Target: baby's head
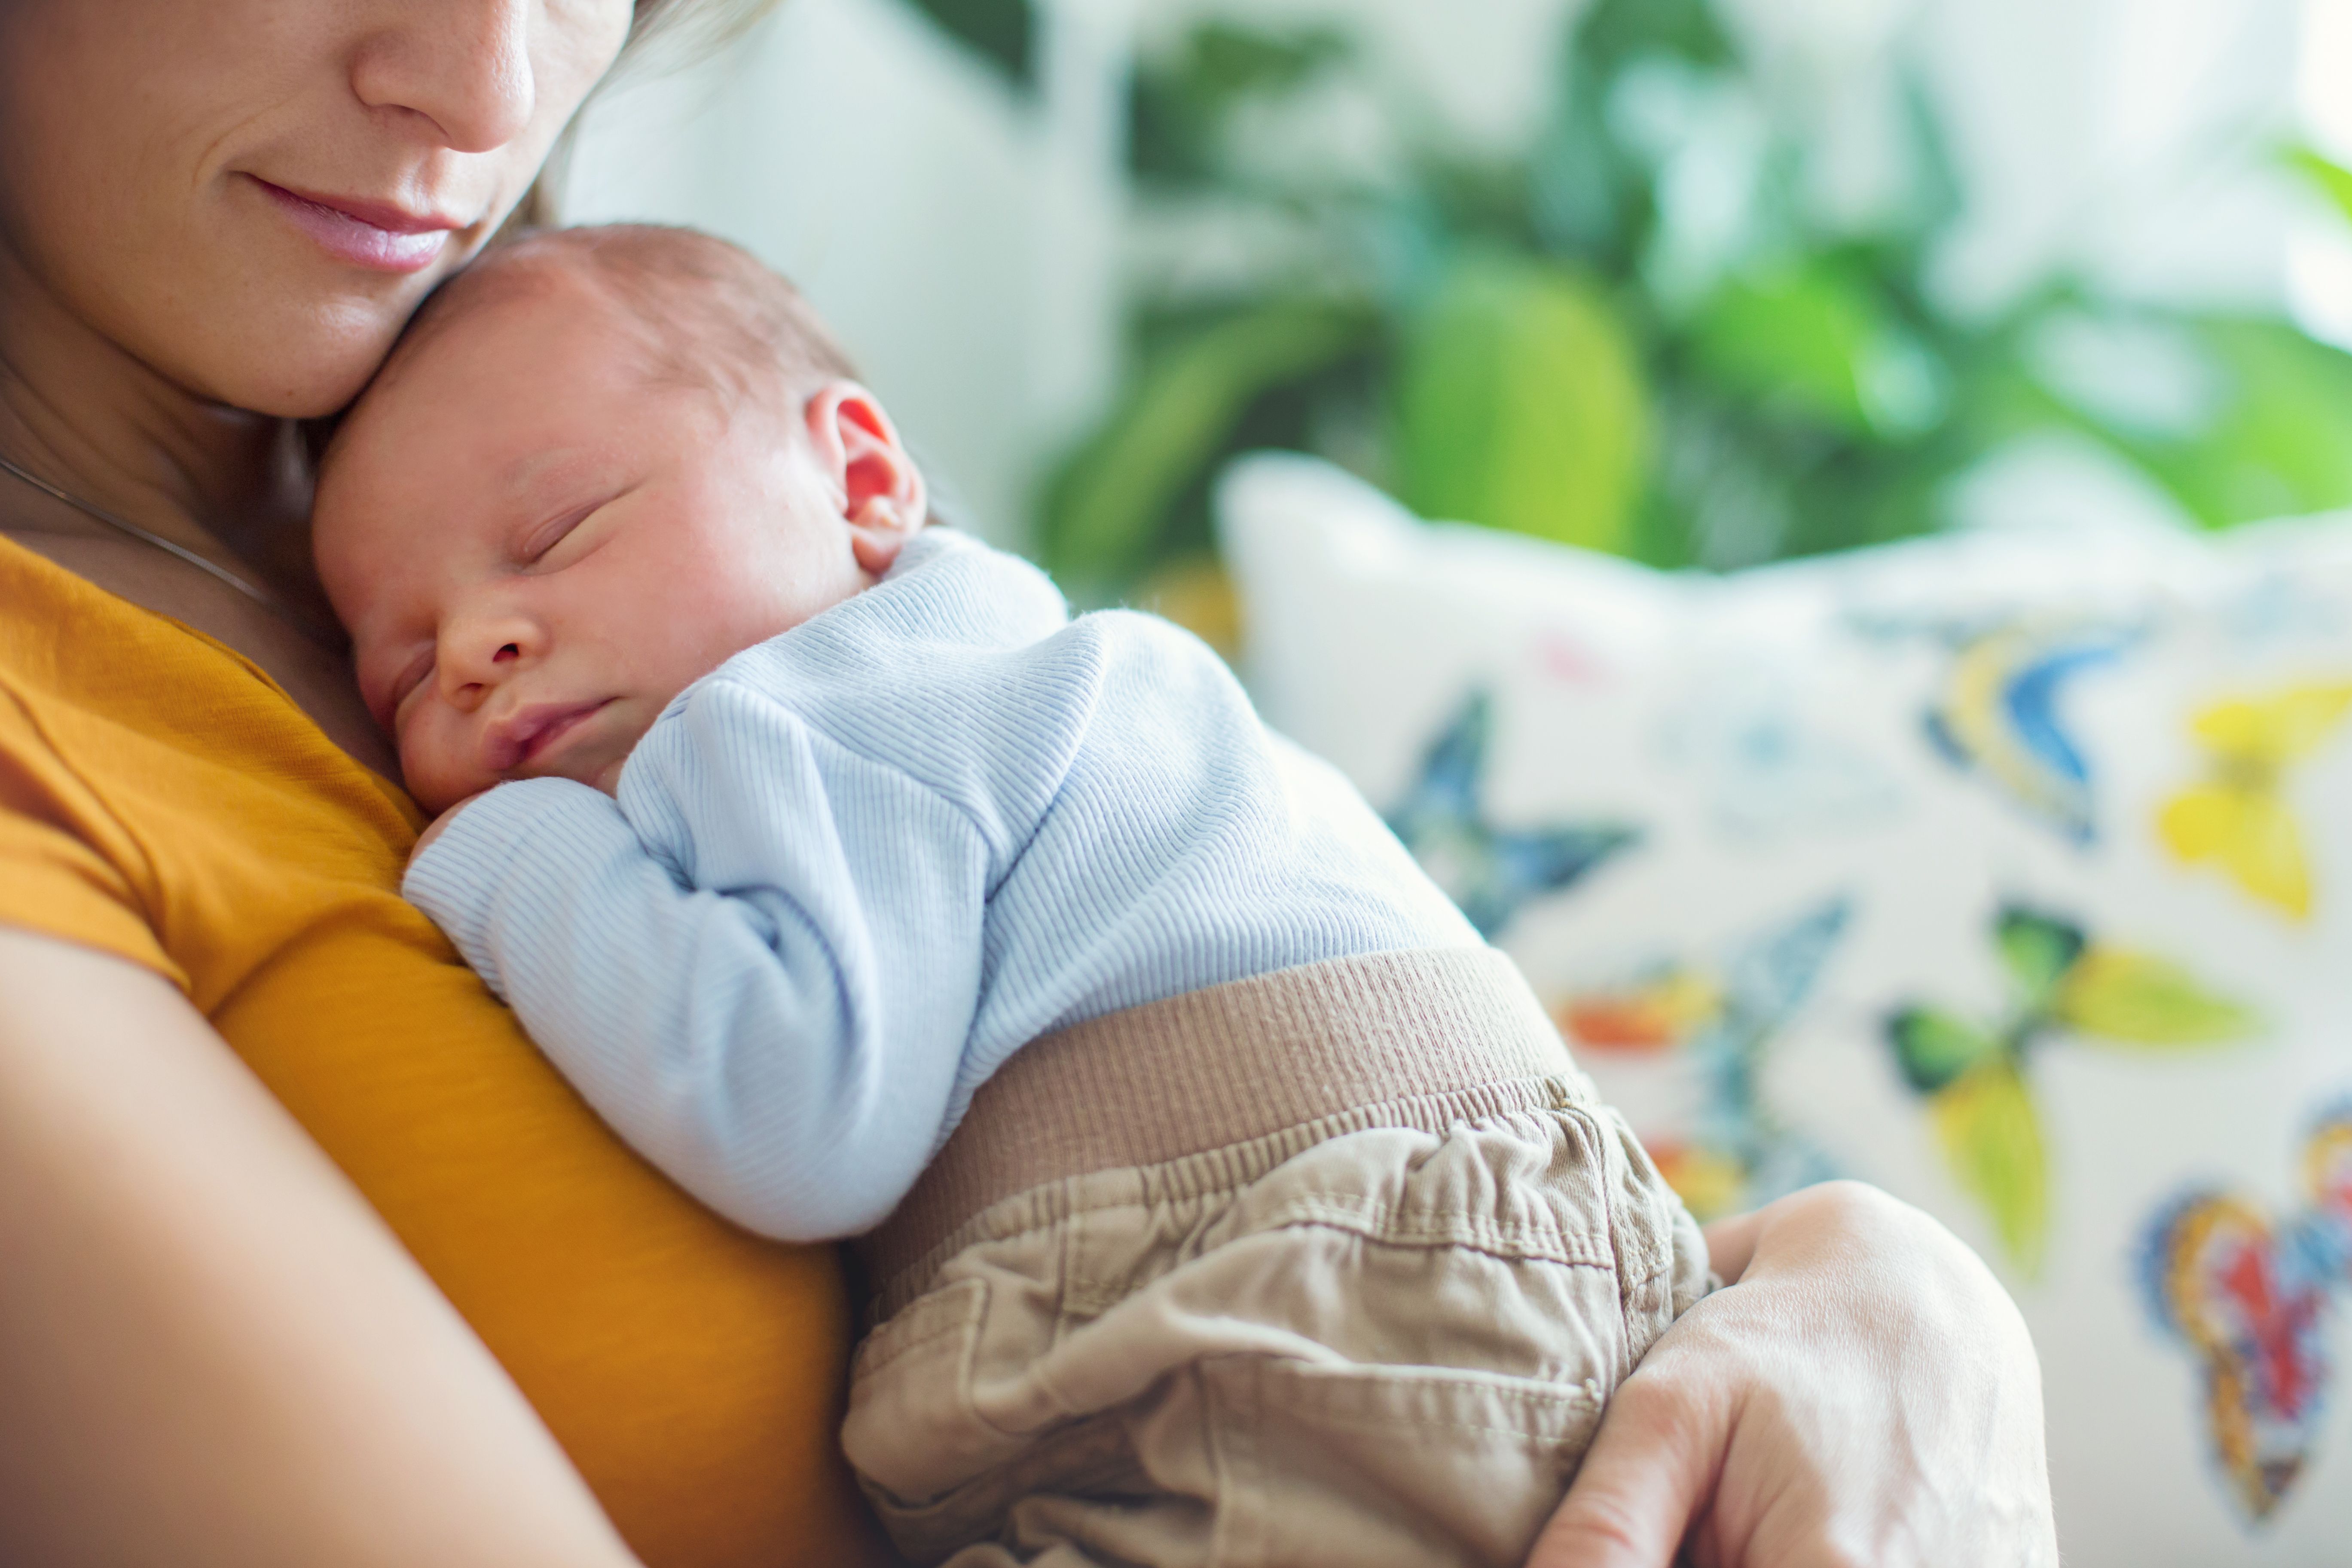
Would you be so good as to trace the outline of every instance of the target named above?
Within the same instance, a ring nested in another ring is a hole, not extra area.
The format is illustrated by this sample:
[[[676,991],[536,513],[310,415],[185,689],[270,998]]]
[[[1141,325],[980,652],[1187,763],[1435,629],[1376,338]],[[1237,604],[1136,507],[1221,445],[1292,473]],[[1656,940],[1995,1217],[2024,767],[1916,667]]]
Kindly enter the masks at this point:
[[[359,680],[372,712],[395,736],[411,793],[432,811],[507,779],[556,774],[610,789],[627,753],[677,693],[735,653],[790,628],[873,584],[927,516],[924,484],[885,414],[793,289],[731,245],[686,231],[635,226],[549,232],[488,254],[432,297],[338,430],[321,463],[314,521],[318,567],[352,637]]]

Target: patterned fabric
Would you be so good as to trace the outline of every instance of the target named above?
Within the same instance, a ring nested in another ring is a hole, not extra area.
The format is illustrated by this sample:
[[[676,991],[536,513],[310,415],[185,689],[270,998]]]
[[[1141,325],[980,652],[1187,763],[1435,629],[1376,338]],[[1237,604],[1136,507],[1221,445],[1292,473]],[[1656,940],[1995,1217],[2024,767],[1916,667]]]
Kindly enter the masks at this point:
[[[1336,469],[1271,456],[1239,465],[1219,493],[1223,540],[1250,613],[1250,682],[1267,719],[1350,774],[1479,926],[1519,963],[1589,1069],[1702,1216],[1737,1211],[1832,1173],[1870,1179],[1938,1215],[1992,1261],[2025,1309],[2044,1361],[2054,1479],[2071,1562],[2085,1565],[2340,1564],[2352,1532],[2352,1405],[2333,1377],[2352,1342],[2352,520],[2284,523],[2215,540],[2088,526],[2079,533],[1981,531],[1721,578],[1676,577],[1500,534],[1423,525]]]

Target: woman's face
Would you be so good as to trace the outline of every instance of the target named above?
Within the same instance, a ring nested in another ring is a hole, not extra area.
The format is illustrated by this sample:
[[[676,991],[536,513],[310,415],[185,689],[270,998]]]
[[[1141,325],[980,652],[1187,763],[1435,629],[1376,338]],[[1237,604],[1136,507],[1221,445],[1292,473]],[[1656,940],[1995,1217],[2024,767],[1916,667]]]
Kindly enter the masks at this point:
[[[78,319],[189,392],[233,406],[294,417],[330,413],[359,391],[424,293],[477,251],[525,193],[558,133],[617,54],[631,22],[632,0],[0,0],[0,260],[12,288],[41,289]]]

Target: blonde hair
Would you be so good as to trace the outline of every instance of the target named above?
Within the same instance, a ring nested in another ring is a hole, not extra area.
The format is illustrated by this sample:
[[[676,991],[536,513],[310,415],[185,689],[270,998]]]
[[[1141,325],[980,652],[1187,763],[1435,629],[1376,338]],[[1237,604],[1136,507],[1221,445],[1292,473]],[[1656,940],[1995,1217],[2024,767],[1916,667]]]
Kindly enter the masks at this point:
[[[609,82],[657,50],[669,53],[664,64],[674,68],[703,58],[737,42],[780,5],[782,0],[635,0],[631,29],[618,61],[605,79]],[[535,182],[501,230],[502,237],[522,230],[553,226],[561,222],[560,193],[578,120],[576,114],[556,142]]]
[[[666,43],[678,45],[688,58],[700,58],[738,41],[776,8],[782,0],[636,0],[630,36],[624,47],[620,66],[624,68],[644,55],[648,49]]]

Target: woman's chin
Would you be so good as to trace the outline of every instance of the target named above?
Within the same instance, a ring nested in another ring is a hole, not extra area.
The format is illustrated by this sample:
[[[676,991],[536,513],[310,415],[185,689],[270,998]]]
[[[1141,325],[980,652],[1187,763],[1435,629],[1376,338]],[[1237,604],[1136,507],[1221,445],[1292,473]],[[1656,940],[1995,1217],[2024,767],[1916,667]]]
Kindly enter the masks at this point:
[[[366,386],[394,342],[407,312],[404,309],[335,335],[289,333],[283,353],[257,353],[237,355],[234,362],[215,366],[203,392],[211,400],[240,410],[289,419],[308,419],[330,416],[346,408]]]
[[[206,331],[184,335],[179,365],[157,367],[205,400],[245,411],[288,418],[318,418],[341,411],[367,386],[415,309],[453,264],[401,278],[338,268],[322,279],[323,265],[306,256],[289,267],[274,255],[242,279],[216,280],[220,308],[211,320],[242,321],[242,331]]]

